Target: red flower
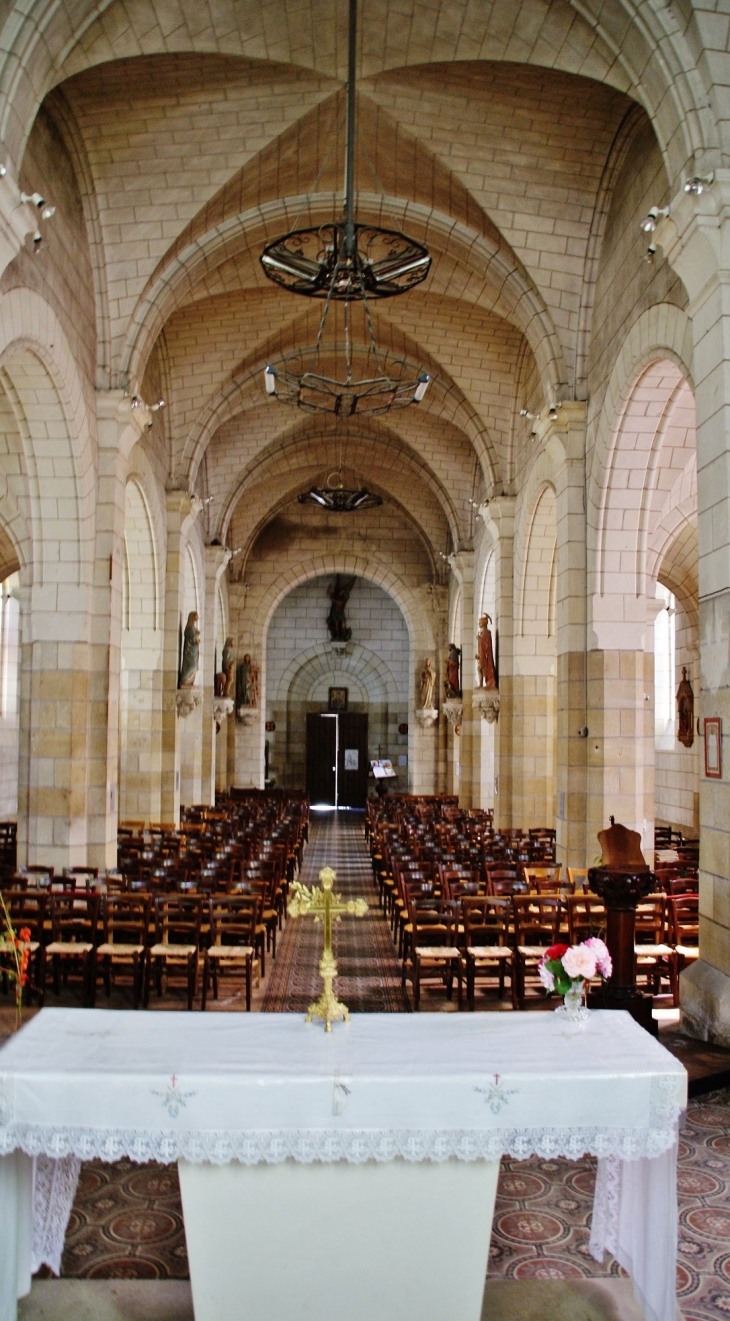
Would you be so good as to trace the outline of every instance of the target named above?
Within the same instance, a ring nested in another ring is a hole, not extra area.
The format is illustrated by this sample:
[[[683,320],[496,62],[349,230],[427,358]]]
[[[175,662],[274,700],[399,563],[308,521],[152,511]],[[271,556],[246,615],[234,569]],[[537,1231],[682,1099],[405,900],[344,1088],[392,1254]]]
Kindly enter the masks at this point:
[[[568,945],[558,943],[548,948],[545,953],[544,957],[545,961],[559,961],[569,948]]]
[[[31,931],[29,927],[24,927],[20,929],[19,934],[21,941],[26,943],[30,942],[31,938]]]

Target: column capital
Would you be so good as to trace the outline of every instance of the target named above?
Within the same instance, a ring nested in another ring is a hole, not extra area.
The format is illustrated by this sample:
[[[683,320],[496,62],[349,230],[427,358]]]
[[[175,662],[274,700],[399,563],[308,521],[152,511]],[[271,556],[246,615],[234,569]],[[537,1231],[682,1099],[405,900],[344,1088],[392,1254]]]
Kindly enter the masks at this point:
[[[101,449],[116,450],[126,466],[135,445],[152,424],[152,415],[147,407],[124,391],[120,390],[96,390],[96,407],[98,426],[98,440]]]
[[[557,468],[572,463],[584,463],[587,415],[586,401],[578,400],[560,402],[537,420],[535,428],[539,442]]]
[[[217,587],[223,573],[231,559],[232,553],[229,547],[210,544],[204,547],[204,554],[206,578],[210,580]]]
[[[185,488],[174,488],[166,490],[166,498],[167,522],[169,531],[177,531],[181,537],[185,536],[204,507],[198,495]]]
[[[25,241],[28,236],[40,238],[38,223],[39,219],[39,212],[34,206],[21,200],[21,191],[17,183],[10,173],[6,172],[0,179],[0,276],[25,245]]]
[[[448,555],[448,562],[460,585],[464,585],[473,582],[474,574],[474,565],[475,555],[473,550],[462,550]]]
[[[507,538],[511,539],[514,535],[514,528],[516,497],[512,496],[498,496],[491,499],[480,506],[478,512],[494,545],[501,539]]]
[[[659,219],[652,237],[655,246],[660,249],[687,289],[692,304],[699,299],[712,281],[723,273],[730,279],[730,169],[720,169],[715,172],[713,181],[699,196],[686,193],[683,186],[669,204],[668,215]]]

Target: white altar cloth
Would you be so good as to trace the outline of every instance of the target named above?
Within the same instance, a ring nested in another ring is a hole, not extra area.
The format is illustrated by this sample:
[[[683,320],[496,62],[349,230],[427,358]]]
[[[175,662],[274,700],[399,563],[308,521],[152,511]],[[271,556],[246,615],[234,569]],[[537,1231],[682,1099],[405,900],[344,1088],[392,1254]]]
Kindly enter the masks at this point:
[[[678,1116],[687,1099],[684,1067],[625,1014],[593,1010],[585,1032],[570,1036],[554,1014],[486,1014],[358,1015],[329,1034],[293,1015],[188,1015],[90,1010],[44,1009],[0,1051],[0,1155],[21,1151],[32,1157],[65,1157],[225,1163],[446,1161],[498,1160],[501,1154],[579,1157],[586,1153],[613,1159],[602,1168],[603,1201],[591,1241],[595,1253],[608,1246],[633,1269],[634,1284],[649,1321],[674,1321],[674,1266],[676,1254],[676,1152]],[[627,1162],[640,1161],[654,1190],[648,1198],[635,1196],[636,1179],[619,1177]]]

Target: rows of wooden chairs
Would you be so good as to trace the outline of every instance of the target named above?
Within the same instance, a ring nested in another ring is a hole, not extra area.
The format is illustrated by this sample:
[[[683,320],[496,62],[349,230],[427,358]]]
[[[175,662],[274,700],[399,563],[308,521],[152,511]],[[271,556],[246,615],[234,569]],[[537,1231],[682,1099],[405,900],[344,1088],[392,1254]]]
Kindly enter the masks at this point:
[[[438,849],[428,849],[424,833],[404,829],[405,806],[398,821],[374,808],[369,813],[368,832],[373,870],[383,910],[390,923],[404,987],[410,982],[414,1008],[419,1009],[423,985],[435,985],[452,998],[455,983],[460,1009],[465,989],[468,1006],[474,1009],[476,986],[493,987],[502,999],[508,978],[513,1008],[525,1008],[531,997],[545,997],[536,971],[546,949],[559,941],[572,944],[594,935],[605,937],[606,912],[602,899],[589,891],[588,869],[563,869],[555,863],[529,864],[490,859],[488,855],[445,858]],[[637,908],[635,953],[637,978],[652,994],[678,1004],[678,973],[697,955],[698,899],[691,878],[684,878],[686,890],[670,889],[648,896]],[[421,810],[420,823],[428,818]]]
[[[43,1005],[49,981],[56,995],[70,982],[79,985],[84,1005],[94,1006],[100,983],[108,997],[114,985],[128,985],[135,1008],[148,1004],[153,980],[159,997],[164,986],[182,985],[187,994],[188,1009],[192,1009],[202,975],[202,1009],[206,1007],[210,984],[217,999],[219,973],[233,969],[245,975],[246,1008],[250,1010],[255,959],[263,963],[265,930],[261,922],[261,900],[251,895],[218,895],[154,896],[141,894],[103,895],[92,892],[50,893],[6,890],[5,903],[15,931],[28,927],[31,962],[30,1001],[35,993]],[[9,951],[0,943],[0,965],[7,973]]]
[[[114,985],[128,986],[135,1006],[148,1005],[153,984],[159,996],[165,987],[182,987],[190,1010],[199,992],[204,1010],[211,990],[217,999],[220,979],[232,971],[244,972],[248,1010],[256,966],[265,974],[267,955],[276,956],[277,933],[282,925],[288,887],[301,863],[308,830],[308,803],[300,796],[239,795],[220,799],[215,809],[199,808],[187,813],[179,831],[144,829],[141,835],[122,833],[123,842],[136,841],[145,847],[127,853],[152,853],[151,864],[100,876],[94,867],[73,868],[56,877],[52,867],[31,866],[2,881],[3,897],[15,932],[29,927],[31,970],[29,998],[36,992],[42,1004],[50,985],[56,995],[70,982],[78,985],[84,1005],[93,1005],[101,987],[108,996]],[[178,860],[189,835],[205,842],[203,866],[165,867],[168,847]],[[6,940],[0,940],[0,975],[8,991],[11,953]]]

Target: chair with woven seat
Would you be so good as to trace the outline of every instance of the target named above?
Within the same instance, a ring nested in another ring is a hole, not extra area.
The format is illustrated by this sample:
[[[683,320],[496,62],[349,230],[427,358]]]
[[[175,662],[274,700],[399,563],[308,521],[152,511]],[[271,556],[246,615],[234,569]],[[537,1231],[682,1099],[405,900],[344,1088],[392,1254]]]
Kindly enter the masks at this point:
[[[661,994],[661,981],[664,976],[669,982],[672,1004],[676,1007],[679,1002],[677,955],[667,940],[666,925],[666,900],[664,894],[649,894],[637,904],[635,927],[635,966],[637,979],[643,977],[655,998]]]
[[[564,900],[564,906],[567,914],[568,930],[568,943],[572,945],[582,942],[591,937],[598,937],[605,940],[606,928],[606,910],[604,902],[597,896],[580,894],[567,896]]]
[[[65,986],[71,975],[80,974],[82,984],[84,1005],[93,1006],[95,978],[95,961],[99,904],[99,894],[74,891],[70,892],[54,892],[49,896],[47,912],[50,920],[50,941],[46,947],[40,970],[40,999],[43,1004],[49,965],[52,973],[54,994],[60,995],[62,975]]]
[[[103,897],[101,908],[101,942],[96,949],[97,973],[100,965],[107,997],[111,995],[112,986],[118,972],[131,972],[131,983],[134,1009],[139,1007],[143,986],[150,920],[151,897],[143,894],[109,894]]]
[[[561,864],[545,866],[532,865],[522,868],[526,884],[531,892],[546,895],[552,895],[558,897],[570,887],[570,883],[561,881]]]
[[[458,945],[461,903],[440,897],[426,898],[415,898],[409,895],[408,904],[409,923],[412,927],[409,956],[402,961],[402,983],[404,990],[407,977],[412,981],[414,1010],[419,1011],[421,988],[424,981],[436,981],[446,989],[448,1000],[452,998],[454,977],[457,976],[458,1004],[461,1010],[464,960]]]
[[[586,892],[588,888],[588,868],[574,868],[569,866],[567,869],[567,874],[570,885],[571,892],[576,895],[581,891]]]
[[[154,967],[157,993],[161,997],[163,986],[163,972],[169,984],[170,977],[181,976],[187,989],[187,1008],[192,1010],[197,987],[202,918],[202,901],[200,897],[191,895],[157,896],[154,901],[155,939],[147,957],[144,980],[144,1006],[148,1006],[151,975]]]
[[[684,894],[670,897],[667,901],[669,920],[669,941],[673,946],[677,957],[678,973],[699,957],[698,939],[699,923],[699,899],[697,894]]]
[[[214,999],[218,999],[218,973],[243,967],[245,977],[246,999],[246,1009],[250,1012],[256,933],[260,904],[258,897],[240,895],[212,896],[209,901],[209,945],[204,949],[202,983],[202,1011],[206,1010],[209,981],[212,974]]]
[[[512,900],[514,924],[515,958],[515,970],[513,1004],[521,1009],[525,1009],[526,979],[528,972],[535,974],[546,949],[559,941],[562,903],[557,897],[536,895],[513,895]]]
[[[475,989],[477,979],[497,978],[499,998],[503,999],[505,973],[509,971],[511,988],[514,996],[513,952],[510,929],[512,907],[510,898],[462,895],[461,900],[463,920],[467,997],[468,1008],[473,1011],[475,1007]]]

